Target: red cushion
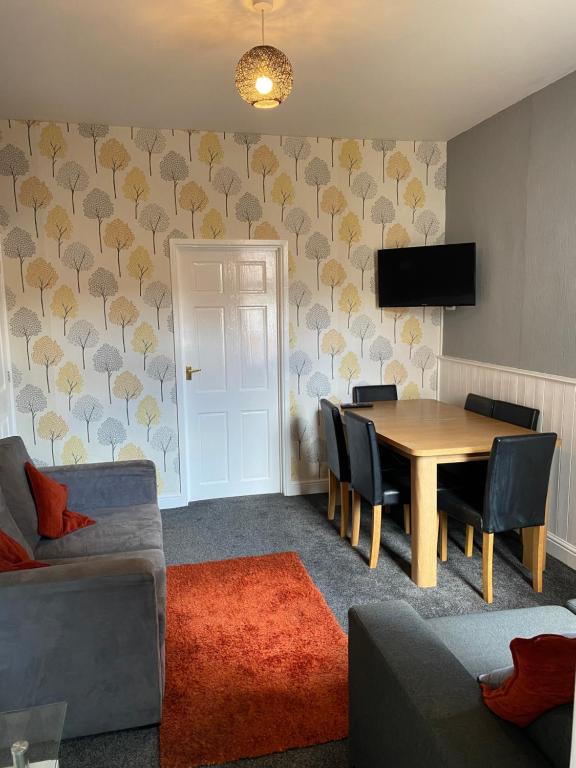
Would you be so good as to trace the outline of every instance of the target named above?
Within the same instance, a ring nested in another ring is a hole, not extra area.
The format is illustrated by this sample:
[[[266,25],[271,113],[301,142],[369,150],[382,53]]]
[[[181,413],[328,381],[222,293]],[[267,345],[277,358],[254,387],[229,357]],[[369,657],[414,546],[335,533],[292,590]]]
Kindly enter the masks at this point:
[[[41,567],[47,567],[48,564],[33,560],[29,556],[25,549],[17,542],[5,533],[0,530],[0,572],[38,568]]]
[[[48,538],[59,538],[67,534],[95,523],[95,521],[88,517],[67,509],[68,491],[66,486],[55,481],[35,468],[30,462],[26,462],[25,467],[26,473],[31,486],[38,517],[38,535]]]
[[[496,715],[524,728],[543,713],[555,707],[573,701],[574,695],[576,660],[576,638],[568,638],[560,635],[544,634],[529,639],[515,638],[510,644],[514,665],[514,672],[499,688],[493,689],[481,683],[482,694],[485,703]]]

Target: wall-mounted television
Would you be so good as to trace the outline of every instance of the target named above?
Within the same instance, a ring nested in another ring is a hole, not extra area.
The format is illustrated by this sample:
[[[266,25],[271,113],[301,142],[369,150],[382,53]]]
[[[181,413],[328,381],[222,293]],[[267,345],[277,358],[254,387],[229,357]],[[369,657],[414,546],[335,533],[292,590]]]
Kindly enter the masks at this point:
[[[378,298],[380,307],[447,306],[475,306],[475,243],[462,243],[378,250]]]

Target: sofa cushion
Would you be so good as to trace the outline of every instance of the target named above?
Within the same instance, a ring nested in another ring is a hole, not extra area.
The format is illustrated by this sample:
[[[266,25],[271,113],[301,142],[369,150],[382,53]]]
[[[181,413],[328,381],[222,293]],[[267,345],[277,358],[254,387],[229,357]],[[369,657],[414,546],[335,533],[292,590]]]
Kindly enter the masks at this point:
[[[6,533],[0,530],[0,573],[39,568],[48,567],[48,564],[39,562],[30,558],[25,548],[23,547]]]
[[[35,558],[46,561],[64,558],[73,558],[116,553],[131,553],[136,551],[163,548],[161,515],[156,504],[147,504],[131,507],[112,508],[107,510],[97,510],[97,524],[77,531],[59,539],[41,539],[35,549]],[[87,515],[92,516],[91,512],[87,509]]]
[[[2,531],[19,544],[26,552],[29,557],[32,557],[33,551],[14,520],[6,502],[3,492],[0,487],[0,531]]]
[[[55,481],[38,470],[32,463],[26,462],[25,466],[26,474],[30,484],[36,507],[38,519],[38,530],[41,536],[54,539],[61,537],[82,528],[95,524],[95,521],[84,515],[67,509],[68,489],[64,484]]]
[[[570,760],[572,726],[573,718],[573,704],[564,704],[545,713],[531,723],[525,730],[526,735],[537,745],[555,768],[569,768]]]
[[[0,484],[9,509],[12,516],[30,548],[34,549],[39,540],[38,527],[36,509],[25,471],[24,465],[30,459],[23,442],[19,436],[13,436],[0,440]]]

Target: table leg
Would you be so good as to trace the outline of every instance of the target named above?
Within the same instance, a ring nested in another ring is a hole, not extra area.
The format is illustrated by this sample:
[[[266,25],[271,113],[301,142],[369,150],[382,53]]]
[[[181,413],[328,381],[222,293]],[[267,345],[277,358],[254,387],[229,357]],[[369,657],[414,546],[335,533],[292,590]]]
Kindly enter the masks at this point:
[[[435,587],[437,582],[436,564],[438,533],[437,508],[437,462],[436,457],[412,457],[411,464],[411,497],[412,519],[412,561],[411,572],[412,580],[420,587]]]

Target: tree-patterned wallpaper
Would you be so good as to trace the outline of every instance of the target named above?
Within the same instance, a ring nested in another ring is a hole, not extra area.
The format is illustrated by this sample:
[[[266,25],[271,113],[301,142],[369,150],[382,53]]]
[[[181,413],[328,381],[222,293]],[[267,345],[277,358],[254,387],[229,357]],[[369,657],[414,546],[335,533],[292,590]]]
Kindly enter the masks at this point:
[[[436,355],[439,345],[440,310],[379,310],[375,296],[375,249],[439,242],[443,239],[446,172],[444,142],[285,137],[254,134],[46,123],[34,120],[0,121],[0,220],[18,429],[37,463],[73,463],[148,457],[157,463],[159,491],[173,495],[180,490],[169,242],[170,237],[288,239],[289,269],[292,478],[304,480],[323,476],[324,446],[317,416],[320,397],[349,400],[354,384],[394,381],[402,398],[432,397],[436,386]]]

